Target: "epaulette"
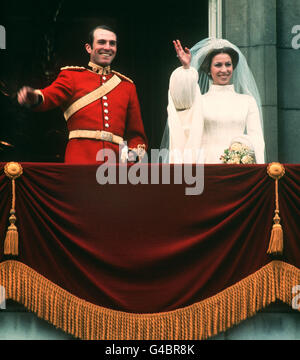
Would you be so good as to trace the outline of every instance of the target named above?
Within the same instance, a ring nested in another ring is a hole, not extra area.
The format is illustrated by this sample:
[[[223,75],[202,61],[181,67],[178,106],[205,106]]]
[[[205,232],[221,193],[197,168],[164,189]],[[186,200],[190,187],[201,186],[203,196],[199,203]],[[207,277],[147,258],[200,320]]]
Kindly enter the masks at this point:
[[[67,66],[63,67],[59,70],[68,70],[81,71],[86,70],[86,68],[81,66]]]
[[[129,78],[122,74],[113,70],[112,69],[112,73],[116,74],[117,75],[123,79],[128,81],[132,83],[134,82]]]

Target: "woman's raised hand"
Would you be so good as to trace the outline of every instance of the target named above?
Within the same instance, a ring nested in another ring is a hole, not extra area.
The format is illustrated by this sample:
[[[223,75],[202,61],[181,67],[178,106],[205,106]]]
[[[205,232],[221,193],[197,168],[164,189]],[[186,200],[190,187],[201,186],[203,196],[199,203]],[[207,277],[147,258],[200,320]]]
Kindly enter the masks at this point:
[[[191,58],[191,54],[189,49],[186,47],[183,49],[181,44],[179,40],[174,40],[173,42],[175,50],[177,54],[177,56],[181,63],[183,67],[187,69],[188,68],[190,67]]]

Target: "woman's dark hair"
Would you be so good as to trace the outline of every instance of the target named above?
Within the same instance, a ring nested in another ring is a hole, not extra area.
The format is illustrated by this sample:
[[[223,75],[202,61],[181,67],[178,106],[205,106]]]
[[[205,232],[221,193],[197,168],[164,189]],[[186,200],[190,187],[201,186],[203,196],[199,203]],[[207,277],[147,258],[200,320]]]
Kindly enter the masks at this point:
[[[87,41],[91,46],[91,47],[93,46],[94,38],[94,34],[95,30],[100,29],[106,30],[114,33],[115,34],[117,33],[110,27],[106,25],[98,25],[89,32]]]
[[[231,58],[231,59],[233,67],[234,70],[237,65],[239,60],[239,56],[237,52],[233,49],[229,47],[223,47],[225,48],[215,49],[214,49],[208,53],[200,67],[200,71],[202,71],[206,73],[206,74],[210,73],[210,70],[213,57],[221,53],[223,53],[228,54]]]

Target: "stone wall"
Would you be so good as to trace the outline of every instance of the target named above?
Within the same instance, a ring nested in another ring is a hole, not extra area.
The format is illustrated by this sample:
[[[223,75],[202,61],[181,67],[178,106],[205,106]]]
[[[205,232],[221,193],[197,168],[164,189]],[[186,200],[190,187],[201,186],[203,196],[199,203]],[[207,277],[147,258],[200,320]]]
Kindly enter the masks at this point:
[[[277,79],[276,14],[276,0],[223,0],[223,37],[232,42],[239,47],[246,57],[257,83],[262,100],[264,120],[264,130],[266,146],[267,162],[278,161],[278,126]]]
[[[300,163],[300,115],[300,38],[293,43],[293,38],[300,33],[300,0],[223,0],[223,37],[231,41],[241,48],[247,59],[255,77],[261,94],[263,107],[265,129],[264,129],[267,153],[267,162],[278,161],[284,163]],[[292,34],[292,29],[299,24],[297,33]],[[295,42],[299,48],[295,50]]]
[[[292,30],[295,25],[300,25],[300,0],[277,0],[277,47],[278,69],[278,102],[279,156],[279,160],[284,163],[300,163],[300,49],[293,48],[293,38],[297,35],[292,33]],[[297,42],[300,47],[300,38]],[[298,35],[300,32],[298,29]]]

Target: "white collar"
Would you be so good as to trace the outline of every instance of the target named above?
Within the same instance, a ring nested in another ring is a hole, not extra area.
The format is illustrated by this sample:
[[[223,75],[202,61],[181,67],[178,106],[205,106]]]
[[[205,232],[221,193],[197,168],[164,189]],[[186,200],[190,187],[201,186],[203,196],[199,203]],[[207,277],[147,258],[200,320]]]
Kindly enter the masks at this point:
[[[234,86],[233,84],[229,85],[221,85],[211,84],[210,89],[209,87],[209,92],[219,92],[230,91],[234,92],[235,90],[234,91]]]

